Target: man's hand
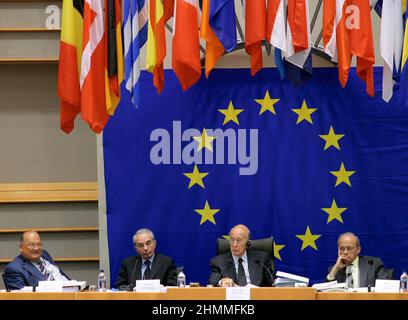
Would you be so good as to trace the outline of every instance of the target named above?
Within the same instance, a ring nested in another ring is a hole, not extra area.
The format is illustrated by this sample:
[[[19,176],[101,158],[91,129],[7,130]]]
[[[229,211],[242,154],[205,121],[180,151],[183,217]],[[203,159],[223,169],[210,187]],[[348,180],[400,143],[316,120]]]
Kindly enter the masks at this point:
[[[343,268],[347,266],[352,262],[339,254],[337,260],[335,264],[331,270],[327,278],[330,280],[334,279],[338,271]]]
[[[230,278],[224,278],[220,280],[220,287],[234,287],[235,285],[234,281]]]

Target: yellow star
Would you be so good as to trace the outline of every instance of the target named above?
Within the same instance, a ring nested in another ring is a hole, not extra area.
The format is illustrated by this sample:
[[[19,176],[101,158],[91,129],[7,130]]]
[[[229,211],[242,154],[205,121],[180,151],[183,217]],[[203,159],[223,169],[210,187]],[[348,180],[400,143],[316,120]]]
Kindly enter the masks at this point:
[[[204,128],[201,136],[196,136],[192,138],[198,142],[198,147],[197,151],[198,153],[201,149],[206,148],[212,152],[213,151],[212,146],[212,141],[216,139],[216,136],[208,136],[205,128]]]
[[[297,238],[301,239],[303,243],[302,244],[301,251],[302,251],[309,246],[316,250],[318,250],[316,245],[315,242],[317,239],[321,237],[321,235],[313,235],[310,230],[309,226],[307,226],[306,233],[303,235],[296,235]]]
[[[229,241],[230,241],[230,236],[228,235],[223,235],[223,238]]]
[[[309,123],[313,124],[311,116],[312,112],[313,113],[318,109],[316,108],[308,108],[305,99],[302,104],[301,108],[295,109],[293,109],[291,110],[297,114],[298,114],[298,118],[296,124],[298,124],[304,120],[308,121]]]
[[[202,209],[196,209],[194,210],[202,216],[201,218],[200,225],[204,223],[204,222],[208,220],[214,224],[216,224],[214,217],[214,215],[221,209],[211,209],[209,204],[207,200],[205,203],[205,207]]]
[[[274,242],[273,241],[274,249],[274,257],[280,260],[281,262],[282,260],[282,259],[280,255],[280,251],[287,245],[279,245]]]
[[[334,198],[332,202],[331,208],[320,208],[324,211],[329,214],[328,221],[327,219],[327,224],[333,220],[336,219],[342,223],[343,223],[343,220],[341,214],[348,208],[341,208],[337,207],[337,204]]]
[[[198,169],[197,165],[195,165],[192,173],[182,173],[190,179],[189,185],[188,188],[189,189],[196,184],[197,184],[203,188],[205,188],[203,182],[203,178],[207,176],[210,173],[200,173]]]
[[[331,126],[328,134],[326,135],[319,135],[319,137],[320,137],[326,141],[324,149],[325,150],[332,146],[340,150],[340,147],[338,142],[343,136],[344,138],[344,134],[335,134],[333,127]]]
[[[263,114],[265,111],[269,111],[275,115],[276,115],[276,113],[274,107],[274,105],[281,99],[271,99],[269,93],[267,89],[264,99],[255,99],[256,102],[262,106],[261,111],[260,109],[259,115]]]
[[[238,116],[237,118],[238,114],[239,114],[245,110],[241,109],[235,109],[232,102],[231,100],[228,106],[228,109],[219,109],[217,110],[225,116],[224,119],[223,125],[224,125],[230,121],[232,121],[239,125]]]
[[[330,173],[337,177],[335,187],[336,187],[343,182],[350,186],[351,188],[351,184],[349,178],[349,177],[355,173],[357,171],[346,171],[345,167],[343,162],[342,161],[339,171],[330,171]]]

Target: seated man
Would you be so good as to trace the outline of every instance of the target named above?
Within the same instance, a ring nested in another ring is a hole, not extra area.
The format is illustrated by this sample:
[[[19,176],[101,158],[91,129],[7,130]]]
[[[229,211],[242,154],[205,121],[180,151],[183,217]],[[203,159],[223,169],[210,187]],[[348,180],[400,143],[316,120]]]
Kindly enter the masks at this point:
[[[224,287],[239,286],[244,286],[248,284],[259,286],[272,286],[273,282],[273,272],[271,260],[266,252],[246,249],[250,246],[250,230],[244,225],[237,225],[231,229],[229,234],[230,238],[230,252],[224,253],[212,258],[210,262],[211,268],[211,273],[209,281],[211,285]]]
[[[39,281],[50,281],[55,280],[66,281],[70,279],[56,264],[46,250],[43,250],[40,235],[35,231],[30,230],[23,233],[20,239],[19,249],[21,254],[6,266],[4,273],[6,285],[11,290],[17,290],[22,288],[25,286],[37,286]]]
[[[347,232],[340,235],[338,239],[338,257],[336,263],[329,268],[329,273],[326,278],[326,281],[331,281],[336,280],[340,283],[347,283],[348,288],[352,288],[374,286],[376,279],[387,279],[389,276],[380,258],[368,256],[359,256],[361,249],[360,242],[357,236],[351,232]]]
[[[155,252],[156,246],[156,242],[155,237],[152,231],[148,229],[139,229],[133,237],[134,248],[139,255],[135,256],[129,257],[122,261],[121,268],[116,282],[114,286],[116,288],[126,288],[131,289],[135,286],[136,280],[147,279],[160,279],[160,283],[166,286],[176,286],[177,282],[177,275],[176,266],[172,258]]]

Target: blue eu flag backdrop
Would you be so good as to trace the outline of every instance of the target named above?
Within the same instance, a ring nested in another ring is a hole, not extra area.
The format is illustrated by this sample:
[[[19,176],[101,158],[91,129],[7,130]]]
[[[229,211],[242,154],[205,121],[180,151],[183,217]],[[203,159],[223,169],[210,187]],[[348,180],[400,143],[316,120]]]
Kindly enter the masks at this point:
[[[151,74],[142,73],[142,100],[138,109],[134,109],[126,95],[104,131],[104,152],[109,251],[112,283],[116,279],[122,259],[135,254],[131,237],[138,228],[152,228],[158,241],[157,250],[174,258],[178,266],[183,266],[188,280],[206,284],[210,273],[209,259],[216,254],[216,239],[227,235],[232,226],[242,223],[250,228],[253,239],[274,236],[276,269],[309,277],[312,282],[324,281],[329,266],[337,259],[337,237],[341,232],[351,231],[359,235],[362,245],[362,254],[382,257],[387,268],[394,268],[397,275],[408,265],[408,110],[399,104],[398,92],[389,104],[383,103],[379,91],[373,99],[366,95],[363,82],[352,72],[346,88],[342,90],[337,79],[337,68],[315,69],[313,79],[300,88],[281,81],[277,69],[264,69],[253,79],[247,69],[214,70],[209,80],[203,80],[184,93],[171,70],[166,73],[166,88],[159,97],[151,84]],[[381,83],[381,70],[375,70],[376,85]]]

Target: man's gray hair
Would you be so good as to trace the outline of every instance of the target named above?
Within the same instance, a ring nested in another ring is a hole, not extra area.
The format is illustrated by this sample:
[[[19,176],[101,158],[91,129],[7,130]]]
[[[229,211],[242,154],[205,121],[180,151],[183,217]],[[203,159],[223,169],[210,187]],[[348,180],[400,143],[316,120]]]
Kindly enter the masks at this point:
[[[155,238],[154,234],[151,230],[146,228],[142,228],[142,229],[137,230],[133,237],[133,244],[136,244],[136,237],[141,234],[147,234],[152,238],[150,239],[155,240]]]
[[[358,237],[358,236],[351,232],[346,232],[342,234],[338,237],[337,243],[339,246],[339,242],[341,238],[341,237],[346,236],[350,236],[354,237],[356,241],[356,244],[359,248],[360,246],[360,241]]]

